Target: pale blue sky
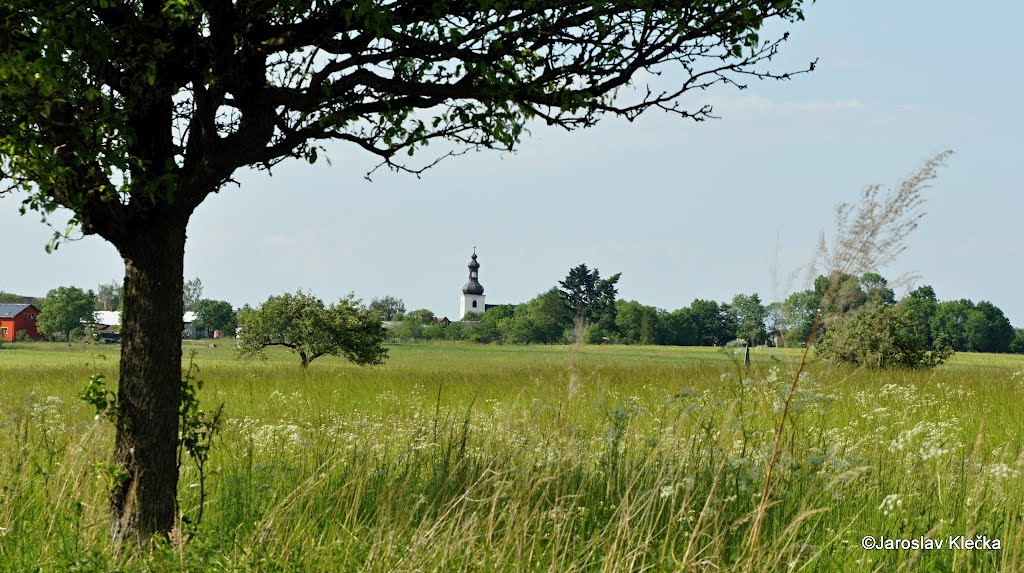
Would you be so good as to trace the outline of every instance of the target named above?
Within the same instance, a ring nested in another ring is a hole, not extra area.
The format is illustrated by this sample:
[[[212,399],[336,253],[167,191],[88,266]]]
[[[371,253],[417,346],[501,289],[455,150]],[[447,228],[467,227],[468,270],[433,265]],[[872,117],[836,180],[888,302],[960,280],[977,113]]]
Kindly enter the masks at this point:
[[[785,83],[757,82],[747,90],[696,94],[690,101],[712,101],[722,119],[695,124],[654,112],[633,124],[609,119],[595,129],[568,134],[537,125],[517,154],[477,153],[448,160],[419,179],[407,175],[380,173],[371,184],[363,179],[373,160],[351,146],[331,145],[332,164],[285,163],[273,174],[239,173],[240,187],[228,187],[202,204],[189,226],[185,277],[201,277],[208,297],[255,305],[270,295],[302,287],[330,300],[352,291],[365,299],[388,294],[404,299],[409,309],[424,307],[454,318],[473,242],[477,244],[488,303],[522,302],[553,285],[581,261],[608,274],[621,271],[620,296],[671,310],[689,304],[695,297],[727,300],[737,293],[759,292],[765,302],[785,297],[788,273],[811,260],[819,231],[830,231],[835,203],[854,199],[868,182],[893,183],[947,146],[957,152],[927,195],[927,214],[906,253],[881,273],[890,277],[913,271],[943,299],[989,300],[1003,309],[1015,326],[1024,327],[1019,219],[1024,209],[1024,183],[1019,156],[1024,151],[1021,66],[1016,46],[1024,3],[1008,2],[822,0],[807,9],[807,21],[794,26],[781,67],[820,58],[817,72]],[[95,237],[64,245],[50,256],[43,249],[51,232],[33,215],[18,217],[19,198],[0,198],[0,226],[7,236],[1,290],[37,294],[67,283],[89,288],[124,274],[115,249]]]

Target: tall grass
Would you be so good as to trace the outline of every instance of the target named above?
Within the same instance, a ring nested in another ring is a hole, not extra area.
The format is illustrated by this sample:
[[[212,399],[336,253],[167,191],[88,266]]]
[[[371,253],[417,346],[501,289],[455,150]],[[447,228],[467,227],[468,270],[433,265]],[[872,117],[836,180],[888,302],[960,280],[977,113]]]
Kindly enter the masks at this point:
[[[112,430],[75,397],[91,372],[117,370],[113,359],[97,359],[95,349],[70,351],[44,345],[9,345],[0,351],[0,570],[385,571],[677,571],[681,570],[942,571],[1020,570],[1022,543],[1024,360],[966,357],[936,371],[871,373],[809,366],[792,401],[758,547],[747,544],[796,355],[758,350],[748,371],[719,351],[641,347],[525,348],[439,344],[395,347],[388,366],[361,369],[335,361],[319,362],[304,376],[294,358],[275,353],[267,363],[238,363],[228,348],[201,348],[198,359],[205,403],[226,402],[226,427],[209,460],[208,494],[202,523],[145,552],[110,546],[106,496]],[[983,535],[1001,540],[1002,551],[869,552],[858,544],[868,534],[891,537]],[[186,466],[180,484],[182,523],[199,514],[196,472]]]

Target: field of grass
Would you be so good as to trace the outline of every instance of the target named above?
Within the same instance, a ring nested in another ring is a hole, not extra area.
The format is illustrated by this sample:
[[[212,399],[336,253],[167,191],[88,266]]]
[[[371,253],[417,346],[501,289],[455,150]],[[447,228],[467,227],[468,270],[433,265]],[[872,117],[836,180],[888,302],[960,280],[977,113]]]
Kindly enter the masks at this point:
[[[4,571],[828,571],[1022,571],[1024,565],[1024,356],[959,355],[933,372],[839,370],[813,364],[801,382],[775,471],[770,505],[757,543],[751,541],[751,526],[765,478],[781,404],[800,351],[755,349],[749,370],[733,355],[717,349],[654,347],[481,346],[451,343],[394,346],[385,366],[355,367],[335,358],[320,358],[303,374],[296,357],[274,352],[266,362],[238,361],[228,340],[216,346],[188,342],[205,385],[200,397],[207,409],[224,402],[226,424],[211,453],[201,523],[198,474],[185,463],[179,490],[184,528],[174,540],[142,551],[113,547],[108,535],[106,492],[113,428],[77,396],[94,372],[116,380],[117,346],[7,344],[0,348],[0,568]],[[941,550],[867,551],[860,546],[864,535],[897,539],[934,538],[948,544]],[[999,539],[1001,550],[948,549],[949,537]]]

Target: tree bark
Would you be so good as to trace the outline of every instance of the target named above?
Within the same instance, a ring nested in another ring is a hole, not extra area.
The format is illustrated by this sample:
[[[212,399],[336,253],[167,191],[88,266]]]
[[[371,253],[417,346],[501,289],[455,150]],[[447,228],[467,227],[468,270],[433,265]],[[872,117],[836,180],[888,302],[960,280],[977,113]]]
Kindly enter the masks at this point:
[[[176,459],[180,403],[183,261],[188,215],[172,209],[156,209],[141,219],[117,246],[125,262],[124,303],[116,436],[114,463],[119,474],[111,492],[112,534],[115,539],[141,542],[156,534],[167,534],[173,528],[176,514],[178,471]]]

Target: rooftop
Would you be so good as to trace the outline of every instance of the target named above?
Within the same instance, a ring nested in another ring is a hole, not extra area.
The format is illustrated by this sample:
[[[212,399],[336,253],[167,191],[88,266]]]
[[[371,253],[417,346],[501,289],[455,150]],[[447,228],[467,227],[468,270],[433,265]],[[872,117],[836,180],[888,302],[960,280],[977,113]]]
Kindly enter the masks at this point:
[[[96,311],[94,314],[95,323],[109,326],[121,324],[121,311]],[[185,311],[182,318],[183,323],[191,323],[196,321],[198,316],[195,312],[189,311]]]
[[[10,303],[0,304],[0,318],[12,318],[20,313],[25,309],[33,305],[22,303],[18,304]]]

